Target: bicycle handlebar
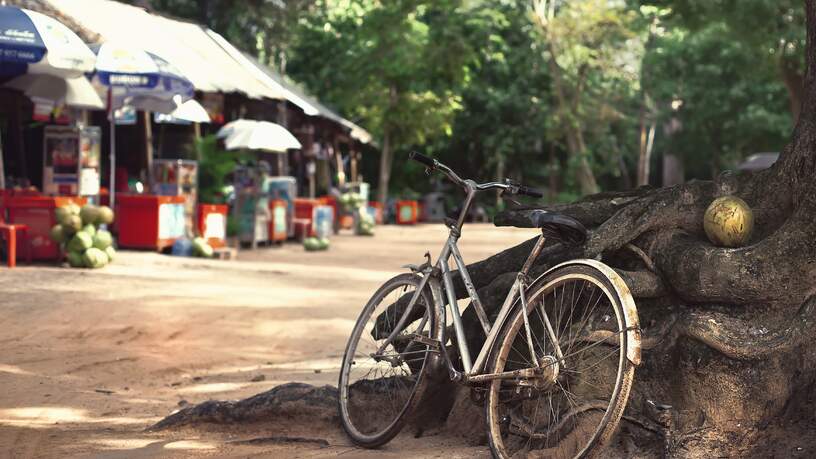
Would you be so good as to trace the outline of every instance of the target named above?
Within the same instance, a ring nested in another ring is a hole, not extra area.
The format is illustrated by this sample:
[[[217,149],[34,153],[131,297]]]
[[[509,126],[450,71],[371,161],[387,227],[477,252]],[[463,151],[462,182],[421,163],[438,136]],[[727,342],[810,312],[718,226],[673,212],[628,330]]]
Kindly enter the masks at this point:
[[[415,161],[419,162],[429,168],[434,169],[436,166],[437,161],[429,157],[420,153],[412,151],[408,154],[409,159],[413,159]]]
[[[508,179],[503,182],[490,182],[477,184],[472,181],[462,179],[448,167],[436,160],[420,153],[413,151],[408,154],[409,159],[416,161],[424,165],[430,170],[439,170],[445,174],[449,179],[457,185],[467,189],[469,181],[475,190],[482,191],[492,189],[500,189],[515,194],[524,195],[537,198],[541,198],[545,195],[542,191],[535,188],[513,183]]]

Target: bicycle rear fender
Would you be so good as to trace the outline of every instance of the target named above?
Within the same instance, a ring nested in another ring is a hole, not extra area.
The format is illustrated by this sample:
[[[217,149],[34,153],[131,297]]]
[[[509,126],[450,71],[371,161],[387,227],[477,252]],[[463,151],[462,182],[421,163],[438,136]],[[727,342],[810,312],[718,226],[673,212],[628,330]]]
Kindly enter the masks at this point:
[[[572,265],[583,265],[591,267],[599,271],[609,280],[622,302],[622,306],[627,330],[627,358],[633,365],[639,365],[641,361],[641,333],[637,311],[634,300],[628,287],[622,278],[610,267],[599,261],[591,259],[575,259],[556,265],[537,278],[533,283],[538,282],[540,279],[558,269]]]

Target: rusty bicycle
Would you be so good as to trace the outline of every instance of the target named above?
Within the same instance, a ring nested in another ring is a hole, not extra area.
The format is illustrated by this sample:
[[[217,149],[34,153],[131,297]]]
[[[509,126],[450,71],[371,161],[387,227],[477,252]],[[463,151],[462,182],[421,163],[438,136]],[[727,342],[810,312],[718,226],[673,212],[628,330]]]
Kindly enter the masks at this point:
[[[408,266],[412,272],[396,276],[382,285],[365,305],[353,329],[344,354],[339,379],[339,412],[345,431],[355,444],[369,448],[381,447],[399,433],[424,394],[429,376],[441,374],[470,387],[475,402],[484,403],[489,443],[494,457],[585,457],[599,451],[615,431],[624,410],[640,355],[640,331],[635,303],[625,283],[614,270],[597,260],[577,259],[557,265],[534,280],[529,278],[530,270],[548,240],[555,239],[557,243],[581,245],[586,240],[586,229],[573,218],[537,208],[523,208],[497,214],[494,224],[538,229],[541,233],[497,313],[485,311],[457,245],[467,212],[478,192],[496,189],[507,195],[543,196],[540,191],[509,181],[480,183],[461,178],[446,165],[422,154],[412,153],[410,157],[426,166],[428,172],[438,171],[467,193],[458,220],[446,219],[450,234],[435,263],[427,253],[425,263]],[[485,340],[474,361],[455,292],[452,259],[479,322],[477,331]]]

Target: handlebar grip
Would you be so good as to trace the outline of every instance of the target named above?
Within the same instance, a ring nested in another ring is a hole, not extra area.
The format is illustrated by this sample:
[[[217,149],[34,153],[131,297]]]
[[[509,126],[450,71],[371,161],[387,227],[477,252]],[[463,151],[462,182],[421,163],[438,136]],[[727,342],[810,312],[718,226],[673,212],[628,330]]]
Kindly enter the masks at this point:
[[[427,156],[417,152],[413,151],[408,154],[409,158],[422,164],[429,168],[435,168],[435,160]]]
[[[544,198],[544,192],[538,189],[530,187],[520,185],[518,188],[518,194],[526,195],[531,197],[540,198]]]

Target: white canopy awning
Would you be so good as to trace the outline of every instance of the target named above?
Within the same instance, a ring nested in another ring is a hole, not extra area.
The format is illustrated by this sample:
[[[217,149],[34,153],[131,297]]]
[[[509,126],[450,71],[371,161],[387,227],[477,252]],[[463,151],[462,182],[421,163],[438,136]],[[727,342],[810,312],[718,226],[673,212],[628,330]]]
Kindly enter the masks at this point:
[[[252,98],[266,97],[276,99],[285,99],[285,93],[262,83],[235,62],[234,58],[210,38],[205,27],[197,24],[180,21],[149,13],[141,8],[110,0],[48,0],[54,7],[85,27],[99,34],[104,41],[114,41],[142,49],[157,55],[172,63],[199,90],[209,92],[241,92]]]

